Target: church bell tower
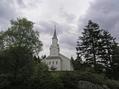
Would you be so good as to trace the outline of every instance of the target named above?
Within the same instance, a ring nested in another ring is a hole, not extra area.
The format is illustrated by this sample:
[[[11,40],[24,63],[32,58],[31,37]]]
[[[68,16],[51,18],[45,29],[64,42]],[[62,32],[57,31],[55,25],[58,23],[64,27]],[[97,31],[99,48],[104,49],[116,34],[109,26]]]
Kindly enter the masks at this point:
[[[56,27],[55,26],[54,33],[52,39],[52,43],[50,47],[50,56],[58,56],[59,54],[59,47],[57,35],[56,31]]]

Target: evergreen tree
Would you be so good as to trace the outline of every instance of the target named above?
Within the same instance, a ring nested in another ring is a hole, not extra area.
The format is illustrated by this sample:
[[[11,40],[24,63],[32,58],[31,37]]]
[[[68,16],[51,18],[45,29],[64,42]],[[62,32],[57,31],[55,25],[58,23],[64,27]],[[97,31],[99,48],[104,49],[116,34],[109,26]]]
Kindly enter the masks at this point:
[[[114,39],[109,32],[104,30],[102,30],[102,34],[99,47],[99,53],[100,59],[101,57],[100,63],[103,64],[106,69],[107,70],[111,68],[112,62],[112,57],[114,50],[113,52],[114,48],[115,47],[116,47],[115,37]]]
[[[79,53],[79,51],[81,52],[76,55],[80,55],[79,54],[83,56],[84,59],[86,59],[86,63],[90,65],[96,69],[97,62],[98,60],[97,61],[98,57],[98,44],[100,39],[101,31],[99,28],[98,24],[95,23],[91,21],[89,21],[87,26],[84,28],[84,32],[82,32],[82,36],[79,37],[78,43],[76,48]]]
[[[117,48],[117,44],[114,37],[112,37],[110,33],[107,31],[99,28],[99,25],[91,21],[89,21],[88,25],[85,27],[83,33],[82,31],[82,36],[79,37],[79,40],[78,40],[76,49],[77,53],[77,59],[83,58],[84,60],[85,58],[84,64],[88,64],[90,66],[94,67],[95,70],[99,72],[103,72],[104,71],[110,76],[113,71],[113,67],[115,63],[114,61],[118,59],[117,57],[118,53]]]
[[[119,76],[118,78],[119,72],[119,46],[115,46],[113,49],[112,62],[112,67],[111,65],[112,71],[112,75],[111,75],[114,79],[118,80],[117,79],[119,80]]]
[[[81,63],[80,58],[73,59],[75,58],[71,57],[71,62],[73,66],[74,70],[80,70],[81,68]]]

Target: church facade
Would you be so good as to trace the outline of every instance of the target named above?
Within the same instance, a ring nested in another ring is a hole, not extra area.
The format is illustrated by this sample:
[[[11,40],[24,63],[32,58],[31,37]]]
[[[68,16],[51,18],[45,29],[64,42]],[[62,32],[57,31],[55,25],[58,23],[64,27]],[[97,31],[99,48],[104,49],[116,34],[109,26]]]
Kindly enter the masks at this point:
[[[50,47],[50,54],[45,60],[44,58],[44,63],[47,64],[48,67],[50,71],[54,71],[52,70],[57,71],[72,71],[73,69],[70,59],[65,56],[64,55],[60,53],[60,48],[58,42],[57,34],[56,33],[56,28],[54,31],[54,34],[52,38],[52,43]]]

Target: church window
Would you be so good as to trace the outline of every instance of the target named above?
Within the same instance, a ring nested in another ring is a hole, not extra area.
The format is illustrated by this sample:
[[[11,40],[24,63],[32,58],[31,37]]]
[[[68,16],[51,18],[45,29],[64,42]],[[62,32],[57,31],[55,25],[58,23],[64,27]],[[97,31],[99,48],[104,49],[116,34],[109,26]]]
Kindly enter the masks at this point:
[[[52,61],[52,64],[54,64],[54,61]]]
[[[56,65],[58,63],[56,60]]]

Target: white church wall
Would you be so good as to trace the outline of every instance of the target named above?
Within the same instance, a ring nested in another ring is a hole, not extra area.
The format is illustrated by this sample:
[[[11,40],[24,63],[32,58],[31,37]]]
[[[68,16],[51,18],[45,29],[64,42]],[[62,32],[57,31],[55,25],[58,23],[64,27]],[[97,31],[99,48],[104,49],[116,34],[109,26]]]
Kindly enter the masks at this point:
[[[58,56],[59,54],[59,48],[60,47],[51,45],[50,52],[50,56]]]
[[[65,71],[71,71],[71,66],[70,59],[69,59],[63,55],[61,53],[60,56],[62,60],[62,70]]]
[[[56,71],[60,71],[61,69],[61,60],[59,59],[46,59],[45,61],[45,65],[46,63],[50,71],[51,70],[51,66],[52,67],[56,68]]]

